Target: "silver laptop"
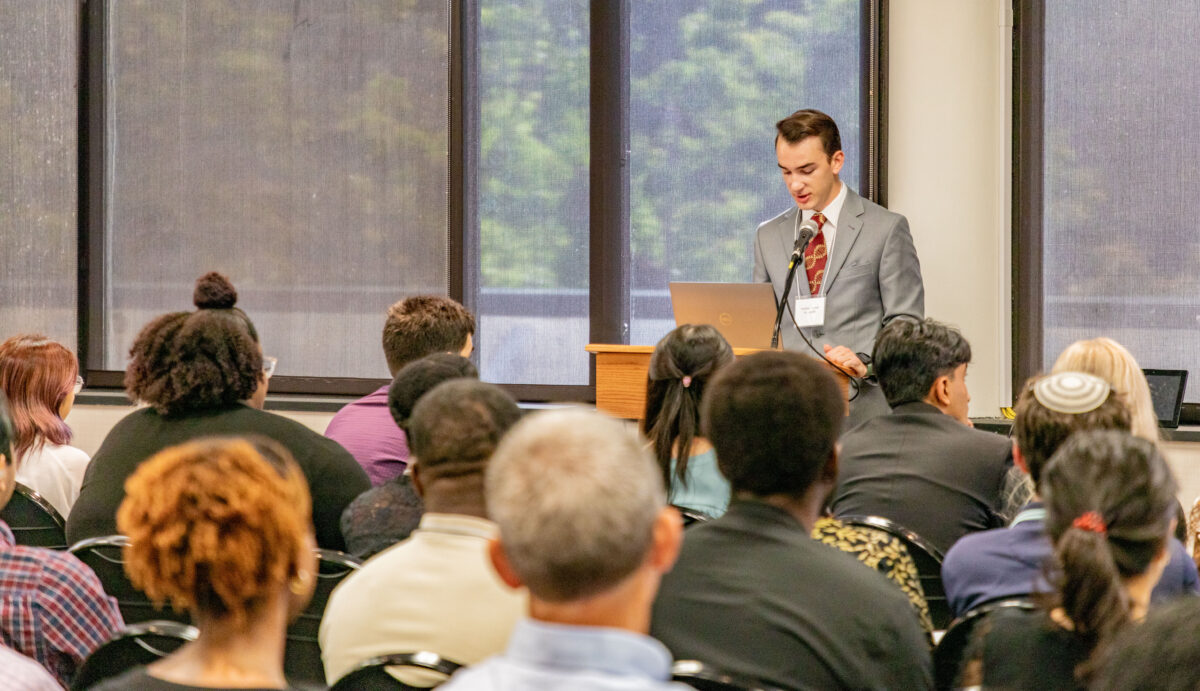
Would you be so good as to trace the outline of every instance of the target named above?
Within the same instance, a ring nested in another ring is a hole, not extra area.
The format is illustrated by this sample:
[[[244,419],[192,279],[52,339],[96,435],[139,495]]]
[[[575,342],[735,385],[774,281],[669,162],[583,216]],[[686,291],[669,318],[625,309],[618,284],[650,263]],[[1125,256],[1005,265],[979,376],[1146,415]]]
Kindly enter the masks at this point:
[[[676,325],[689,324],[709,324],[715,327],[733,347],[769,349],[777,306],[771,283],[721,283],[671,282],[669,286]]]

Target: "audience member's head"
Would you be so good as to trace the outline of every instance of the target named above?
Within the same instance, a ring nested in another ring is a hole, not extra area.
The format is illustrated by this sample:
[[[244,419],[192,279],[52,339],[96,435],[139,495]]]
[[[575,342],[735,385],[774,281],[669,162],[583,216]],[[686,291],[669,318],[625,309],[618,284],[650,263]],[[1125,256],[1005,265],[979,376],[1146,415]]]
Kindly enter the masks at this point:
[[[409,421],[408,440],[415,463],[413,467],[414,484],[430,513],[456,513],[487,517],[483,489],[483,473],[501,438],[521,417],[520,409],[508,394],[495,385],[471,379],[456,379],[438,384],[417,402]]]
[[[78,365],[75,355],[62,345],[41,335],[22,335],[13,336],[0,344],[0,389],[8,396],[14,431],[13,450],[17,462],[27,454],[48,442],[60,445],[68,443],[71,437],[71,431],[64,420],[73,406],[78,374]]]
[[[1133,434],[1152,441],[1159,441],[1159,428],[1148,384],[1142,369],[1129,351],[1120,344],[1109,338],[1101,337],[1096,339],[1075,341],[1060,354],[1053,367],[1051,372],[1076,371],[1094,375],[1106,381],[1123,398],[1131,413]]]
[[[527,585],[534,617],[556,612],[569,621],[569,607],[557,607],[586,599],[637,614],[637,630],[648,628],[649,609],[661,575],[674,563],[683,531],[678,513],[666,506],[666,495],[660,473],[634,430],[597,412],[574,409],[536,413],[516,426],[502,443],[487,471],[488,508],[499,529],[499,542],[493,543],[492,558],[501,577],[512,586]]]
[[[836,480],[836,443],[845,414],[845,400],[835,380],[816,360],[798,353],[773,351],[757,353],[739,360],[725,368],[714,378],[702,403],[702,431],[715,447],[720,471],[729,480],[735,497],[739,494],[758,496],[785,495],[799,499],[820,482],[826,495]]]
[[[1090,431],[1075,434],[1060,447],[1043,470],[1040,488],[1046,508],[1046,530],[1055,547],[1058,564],[1057,583],[1058,603],[1074,631],[1093,651],[1092,657],[1076,672],[1084,676],[1104,659],[1105,648],[1117,631],[1135,617],[1144,616],[1151,592],[1168,560],[1166,544],[1174,517],[1176,482],[1155,444],[1122,431]]]
[[[163,450],[144,462],[126,482],[126,496],[117,514],[118,530],[132,541],[125,553],[125,568],[132,582],[156,602],[169,601],[175,608],[189,610],[202,628],[206,622],[223,622],[241,630],[259,625],[272,608],[285,601],[292,615],[300,610],[311,595],[316,577],[308,486],[304,476],[285,448],[267,439],[204,438]]]
[[[709,380],[719,369],[733,361],[733,352],[728,343],[712,325],[685,324],[673,330],[659,341],[650,359],[642,431],[652,443],[655,457],[667,483],[685,482],[687,463],[693,441],[699,434],[700,403]],[[671,458],[676,458],[675,478],[670,477]]]
[[[469,356],[473,347],[472,339],[475,331],[475,318],[461,304],[447,297],[434,295],[419,295],[400,300],[389,307],[382,337],[383,346],[389,369],[393,377],[408,363],[433,353],[446,352]]]
[[[931,404],[959,420],[966,421],[969,396],[965,381],[967,366],[972,358],[970,345],[958,330],[931,319],[917,320],[900,318],[892,320],[878,334],[872,355],[874,371],[888,404],[893,407],[910,402],[923,401]]]
[[[1091,688],[1097,691],[1127,691],[1131,689],[1154,689],[1158,691],[1194,691],[1200,687],[1200,622],[1200,597],[1181,597],[1170,603],[1155,608],[1139,626],[1125,628],[1113,641],[1106,660]]]
[[[1119,395],[1103,380],[1088,374],[1071,372],[1061,372],[1032,379],[1026,384],[1017,401],[1013,429],[1015,459],[1027,471],[1036,489],[1046,463],[1064,442],[1076,432],[1091,430],[1130,430],[1130,412]]]
[[[403,366],[396,375],[388,390],[388,404],[391,415],[399,427],[407,432],[409,419],[416,404],[422,396],[443,382],[460,378],[478,379],[478,371],[471,361],[457,353],[436,353],[418,359]]]
[[[194,296],[196,311],[168,313],[149,322],[141,331],[130,350],[131,361],[125,373],[125,386],[130,397],[150,405],[160,414],[175,416],[234,404],[243,400],[260,408],[267,389],[267,377],[263,367],[264,360],[256,330],[247,315],[236,307],[237,293],[227,277],[212,271],[197,280]]]
[[[5,393],[0,389],[0,511],[5,507],[10,499],[15,488],[16,466],[13,444],[15,435]]]

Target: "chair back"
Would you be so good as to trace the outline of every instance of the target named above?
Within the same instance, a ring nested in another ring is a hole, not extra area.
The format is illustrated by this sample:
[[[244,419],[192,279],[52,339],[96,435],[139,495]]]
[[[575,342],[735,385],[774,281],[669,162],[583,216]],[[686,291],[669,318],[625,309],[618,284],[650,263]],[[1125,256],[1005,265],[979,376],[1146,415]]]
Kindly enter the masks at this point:
[[[900,540],[907,548],[917,570],[920,582],[927,602],[932,623],[936,630],[943,630],[951,623],[952,615],[941,578],[941,564],[944,556],[935,546],[914,532],[888,519],[877,516],[855,516],[838,516],[838,519],[845,524],[882,531]]]
[[[979,624],[996,611],[1004,609],[1032,610],[1036,605],[1028,598],[1008,598],[979,605],[951,623],[932,654],[936,689],[955,689],[975,631]]]
[[[674,663],[672,670],[672,679],[701,691],[781,691],[776,687],[763,685],[753,680],[717,670],[699,661],[693,660],[681,660]]]
[[[122,549],[129,544],[129,538],[119,535],[113,535],[83,540],[70,547],[69,551],[94,571],[107,594],[116,599],[123,619],[126,625],[149,621],[168,620],[190,625],[190,615],[185,612],[176,612],[168,606],[156,607],[145,594],[134,586],[125,573]]]
[[[173,652],[187,642],[196,640],[199,634],[198,630],[191,626],[172,621],[147,621],[131,625],[116,634],[87,657],[77,673],[71,688],[80,690],[89,688],[105,679],[116,676],[134,667],[149,664]]]
[[[448,677],[464,665],[447,660],[435,653],[423,651],[411,653],[401,653],[372,658],[364,661],[338,680],[330,687],[330,691],[413,691],[424,687],[416,687],[403,683],[388,674],[386,668],[396,666],[419,668],[440,673]]]
[[[360,568],[361,562],[353,556],[334,550],[316,549],[317,561],[316,585],[311,601],[287,630],[284,667],[289,683],[299,688],[323,687],[325,678],[318,640],[319,626],[330,596],[335,587],[347,576]]]
[[[65,533],[65,520],[52,505],[33,489],[17,481],[11,500],[0,513],[0,517],[12,530],[16,544],[26,546],[62,550],[67,548]]]
[[[683,522],[683,527],[686,528],[711,520],[709,516],[691,509],[676,505],[672,506],[679,512]]]

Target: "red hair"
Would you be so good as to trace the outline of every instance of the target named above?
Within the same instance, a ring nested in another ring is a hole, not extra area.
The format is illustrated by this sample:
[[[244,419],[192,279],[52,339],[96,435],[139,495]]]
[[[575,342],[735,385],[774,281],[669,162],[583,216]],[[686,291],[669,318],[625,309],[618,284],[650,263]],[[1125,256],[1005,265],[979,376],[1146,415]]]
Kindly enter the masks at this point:
[[[74,386],[79,369],[75,355],[62,345],[39,334],[20,334],[0,343],[0,388],[8,397],[14,432],[13,451],[18,464],[27,452],[40,447],[48,441],[60,445],[70,442],[71,431],[58,412]]]

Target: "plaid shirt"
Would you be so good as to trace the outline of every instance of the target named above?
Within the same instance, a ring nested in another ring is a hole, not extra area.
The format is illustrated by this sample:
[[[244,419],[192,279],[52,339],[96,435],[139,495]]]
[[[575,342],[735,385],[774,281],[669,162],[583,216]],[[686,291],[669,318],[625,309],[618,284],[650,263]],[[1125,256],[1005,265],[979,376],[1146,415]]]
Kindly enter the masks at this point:
[[[115,600],[106,595],[97,577],[90,569],[71,554],[47,549],[15,545],[13,535],[5,523],[0,520],[0,642],[36,660],[67,686],[82,660],[124,625]]]

